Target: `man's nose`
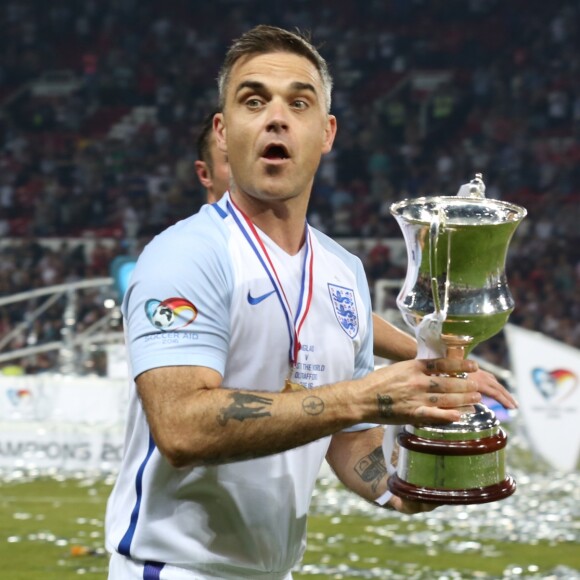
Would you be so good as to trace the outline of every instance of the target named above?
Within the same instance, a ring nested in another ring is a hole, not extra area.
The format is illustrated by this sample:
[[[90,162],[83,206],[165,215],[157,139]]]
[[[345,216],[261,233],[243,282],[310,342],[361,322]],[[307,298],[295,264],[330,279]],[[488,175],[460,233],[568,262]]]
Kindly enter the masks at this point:
[[[266,129],[268,131],[277,132],[285,130],[288,128],[288,124],[287,111],[283,103],[272,101],[268,109],[268,115]]]

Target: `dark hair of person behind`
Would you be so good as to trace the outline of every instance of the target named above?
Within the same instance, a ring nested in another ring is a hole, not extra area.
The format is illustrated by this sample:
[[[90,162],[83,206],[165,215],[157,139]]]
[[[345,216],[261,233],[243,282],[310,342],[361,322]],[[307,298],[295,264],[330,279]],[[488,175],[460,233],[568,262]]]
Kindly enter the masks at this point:
[[[218,110],[213,110],[205,117],[201,125],[196,142],[198,159],[205,162],[209,167],[211,172],[212,168],[212,159],[210,153],[210,139],[213,129],[213,119]]]

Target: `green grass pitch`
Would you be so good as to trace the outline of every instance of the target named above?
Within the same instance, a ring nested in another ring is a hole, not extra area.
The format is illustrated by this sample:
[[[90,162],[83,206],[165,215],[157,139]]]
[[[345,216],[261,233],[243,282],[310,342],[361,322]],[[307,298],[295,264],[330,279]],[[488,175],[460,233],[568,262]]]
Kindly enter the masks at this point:
[[[471,537],[451,517],[434,532],[423,517],[417,519],[379,510],[371,516],[353,512],[340,515],[338,507],[334,515],[326,509],[314,509],[309,521],[308,547],[301,569],[294,573],[295,580],[347,580],[353,578],[404,578],[427,579],[443,578],[482,579],[501,578],[507,566],[519,564],[522,568],[521,578],[543,578],[557,566],[566,566],[573,570],[580,570],[580,551],[576,541],[501,542],[488,538]],[[5,580],[76,580],[80,577],[100,579],[107,577],[107,556],[104,550],[104,511],[112,480],[45,478],[0,483],[0,577]],[[334,487],[328,485],[319,494],[329,493],[341,497]],[[576,530],[580,524],[576,517]]]

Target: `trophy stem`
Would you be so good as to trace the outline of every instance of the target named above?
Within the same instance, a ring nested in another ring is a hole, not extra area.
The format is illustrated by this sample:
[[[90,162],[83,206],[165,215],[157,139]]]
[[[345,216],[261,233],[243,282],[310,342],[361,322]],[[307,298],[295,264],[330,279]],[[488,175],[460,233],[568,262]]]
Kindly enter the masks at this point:
[[[442,335],[442,339],[447,347],[447,358],[462,360],[465,359],[468,351],[468,347],[471,346],[471,342],[470,337],[466,337],[447,335]]]
[[[470,337],[466,337],[449,335],[443,335],[442,338],[447,347],[447,358],[459,360],[462,360],[466,358],[471,341]],[[475,413],[475,408],[471,405],[467,405],[457,408],[463,414]],[[453,376],[466,379],[468,377],[467,373],[449,373]]]

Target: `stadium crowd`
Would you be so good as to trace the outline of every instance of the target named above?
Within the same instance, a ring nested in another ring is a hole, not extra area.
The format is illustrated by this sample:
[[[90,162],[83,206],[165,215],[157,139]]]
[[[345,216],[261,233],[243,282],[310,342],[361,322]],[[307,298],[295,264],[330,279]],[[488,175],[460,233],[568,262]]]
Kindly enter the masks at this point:
[[[332,107],[340,126],[334,150],[324,158],[314,189],[309,221],[335,238],[374,240],[369,250],[360,250],[372,288],[382,278],[401,279],[406,267],[392,259],[386,239],[402,237],[388,207],[397,200],[424,195],[452,195],[477,172],[483,173],[488,196],[521,204],[529,210],[510,247],[507,274],[517,307],[510,321],[580,348],[580,74],[579,41],[574,31],[580,23],[580,4],[575,0],[548,3],[537,0],[404,0],[357,2],[350,0],[279,4],[258,0],[218,0],[201,4],[174,0],[101,0],[73,3],[63,0],[7,0],[0,8],[3,31],[0,41],[0,297],[65,282],[108,276],[111,259],[120,254],[135,254],[158,231],[196,210],[204,201],[204,191],[194,177],[195,137],[200,122],[215,105],[217,68],[231,38],[259,22],[310,30],[331,66],[335,81]],[[35,323],[25,324],[37,301],[0,308],[0,338],[21,327],[4,350],[53,341],[59,335],[65,301],[57,302]],[[78,314],[79,329],[88,327],[105,314],[102,289],[83,291]],[[479,346],[476,352],[496,364],[509,364],[501,335]],[[55,367],[56,352],[20,361],[27,373]],[[66,86],[41,79],[49,71],[73,71]]]

